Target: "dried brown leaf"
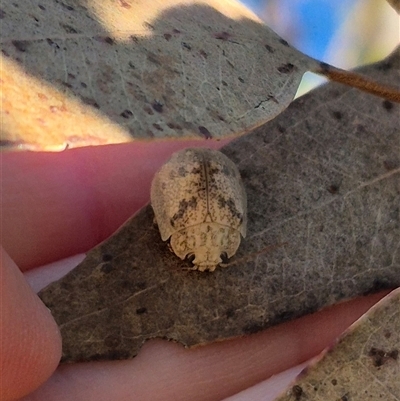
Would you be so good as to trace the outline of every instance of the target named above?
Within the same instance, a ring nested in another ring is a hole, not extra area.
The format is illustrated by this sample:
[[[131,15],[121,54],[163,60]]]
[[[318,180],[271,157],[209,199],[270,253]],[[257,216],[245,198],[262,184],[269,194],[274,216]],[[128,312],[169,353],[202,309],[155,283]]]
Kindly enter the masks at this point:
[[[153,337],[168,338],[189,346],[251,333],[281,322],[298,317],[344,299],[386,288],[400,286],[399,244],[400,238],[399,204],[400,146],[400,106],[344,86],[330,83],[293,102],[286,111],[271,122],[222,149],[239,166],[248,197],[248,232],[230,266],[208,273],[184,270],[188,265],[177,258],[161,240],[158,230],[153,224],[153,213],[150,206],[145,207],[109,239],[92,250],[78,267],[62,279],[41,291],[40,296],[52,312],[61,329],[63,340],[63,360],[68,362],[81,360],[129,358],[135,356],[143,343]],[[398,49],[387,60],[361,69],[362,73],[387,83],[399,81],[400,58]]]

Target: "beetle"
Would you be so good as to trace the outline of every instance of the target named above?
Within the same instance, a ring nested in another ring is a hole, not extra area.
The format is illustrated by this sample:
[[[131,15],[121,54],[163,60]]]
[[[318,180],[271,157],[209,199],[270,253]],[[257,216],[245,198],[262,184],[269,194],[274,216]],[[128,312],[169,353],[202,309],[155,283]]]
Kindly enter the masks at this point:
[[[229,158],[219,151],[202,148],[188,148],[174,153],[171,157],[154,176],[151,187],[151,202],[162,240],[166,242],[169,238],[172,251],[182,260],[186,258],[191,259],[194,265],[193,270],[206,271],[214,271],[223,260],[232,257],[236,252],[240,244],[241,238],[246,236],[247,220],[247,200],[245,191],[238,168]]]

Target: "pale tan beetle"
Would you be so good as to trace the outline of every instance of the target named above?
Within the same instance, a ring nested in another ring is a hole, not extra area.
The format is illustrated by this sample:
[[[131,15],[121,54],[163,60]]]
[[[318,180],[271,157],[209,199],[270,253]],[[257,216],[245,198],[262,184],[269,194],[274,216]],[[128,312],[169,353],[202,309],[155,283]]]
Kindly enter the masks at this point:
[[[241,236],[246,237],[247,216],[246,218],[247,206],[246,195],[238,169],[232,161],[219,151],[200,148],[190,148],[175,152],[156,174],[152,182],[151,191],[151,203],[155,214],[155,218],[163,241],[170,239],[170,245],[174,253],[181,259],[193,258],[194,270],[205,271],[214,271],[224,258],[230,258],[235,254],[240,244]]]

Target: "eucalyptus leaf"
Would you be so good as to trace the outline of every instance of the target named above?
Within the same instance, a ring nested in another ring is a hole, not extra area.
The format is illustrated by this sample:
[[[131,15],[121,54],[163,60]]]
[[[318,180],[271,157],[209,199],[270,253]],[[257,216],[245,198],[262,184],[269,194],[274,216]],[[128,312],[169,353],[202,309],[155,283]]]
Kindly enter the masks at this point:
[[[135,139],[148,139],[164,137],[207,138],[220,138],[237,136],[273,118],[288,106],[294,97],[302,76],[307,70],[316,69],[319,63],[293,48],[264,24],[244,6],[233,0],[210,0],[202,2],[178,0],[158,1],[127,1],[33,0],[21,6],[16,2],[3,2],[2,7],[1,66],[3,106],[2,143],[12,149],[47,150],[60,150],[70,147],[125,142]]]
[[[39,295],[52,312],[60,327],[63,339],[63,362],[103,359],[133,358],[147,339],[157,337],[170,339],[191,346],[248,334],[320,309],[345,299],[400,285],[399,245],[400,235],[399,206],[400,184],[400,105],[336,84],[330,83],[294,101],[285,112],[272,121],[226,146],[222,151],[238,165],[248,196],[248,233],[228,267],[208,273],[186,270],[189,264],[178,259],[161,240],[150,205],[140,211],[107,240],[92,250],[81,264],[63,278],[41,291]],[[400,57],[398,48],[390,57],[376,64],[361,68],[362,73],[386,83],[399,82]]]
[[[298,379],[285,394],[275,400],[278,401],[314,401],[321,400],[330,401],[339,400],[344,401],[348,400],[355,401],[376,400],[395,401],[400,398],[400,359],[399,355],[400,333],[400,288],[388,295],[372,308],[348,329],[335,345],[320,356],[299,375]]]

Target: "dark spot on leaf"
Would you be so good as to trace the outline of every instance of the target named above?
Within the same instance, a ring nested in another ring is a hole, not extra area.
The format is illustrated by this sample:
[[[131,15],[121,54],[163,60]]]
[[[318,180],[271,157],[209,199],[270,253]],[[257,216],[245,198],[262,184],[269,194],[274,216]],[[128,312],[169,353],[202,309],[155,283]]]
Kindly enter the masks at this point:
[[[297,69],[292,63],[285,63],[287,64],[283,64],[277,68],[280,73],[289,73]]]
[[[192,49],[190,45],[189,44],[185,42],[181,42],[182,47],[190,51]]]
[[[200,133],[207,139],[211,139],[212,137],[211,133],[209,131],[206,127],[202,126],[199,126],[198,128]]]
[[[344,395],[341,397],[341,401],[349,401],[348,397],[346,396],[348,395]]]
[[[143,290],[147,288],[147,283],[145,282],[139,282],[137,283],[137,287],[139,290]]]
[[[13,40],[12,43],[17,50],[21,52],[26,52],[28,48],[29,44],[29,42],[28,41],[20,40]]]
[[[133,35],[131,35],[130,37],[130,41],[131,40],[136,43],[140,42],[139,41],[139,38],[137,36]]]
[[[213,35],[215,39],[217,39],[221,40],[226,41],[232,36],[231,34],[225,31],[221,32],[215,33]]]
[[[172,123],[168,123],[167,126],[171,129],[183,130],[182,129],[182,127],[178,124]]]
[[[205,58],[209,57],[208,56],[208,55],[204,50],[200,50],[199,53],[199,54]]]
[[[363,295],[367,295],[381,291],[387,289],[392,288],[389,280],[377,279],[375,279],[370,289],[364,292]]]
[[[147,22],[144,22],[144,26],[150,30],[154,30],[154,26],[151,24]]]
[[[224,87],[228,86],[227,82],[223,80],[221,82],[223,86],[226,86]]]
[[[384,336],[387,340],[388,339],[391,337],[391,332],[387,331],[385,331]]]
[[[160,113],[163,112],[163,104],[162,104],[157,101],[155,101],[152,105],[152,107],[155,111]]]
[[[328,187],[328,191],[332,194],[337,194],[337,193],[339,189],[339,187],[337,185],[333,184]]]
[[[161,63],[158,57],[155,53],[149,51],[147,55],[147,59],[151,62],[155,64],[160,66],[161,64]]]
[[[5,57],[9,57],[9,53],[5,50],[3,49],[1,50],[3,54]]]
[[[111,272],[113,269],[113,267],[111,263],[106,263],[101,266],[101,271],[106,274]]]
[[[386,170],[389,171],[396,169],[398,166],[398,162],[391,160],[385,160],[384,162],[383,160],[383,165]]]
[[[76,77],[74,74],[70,73],[66,74],[68,75],[68,78],[73,79],[77,78]]]
[[[162,127],[158,124],[156,123],[154,123],[152,124],[154,128],[155,128],[159,131],[164,131]]]
[[[242,83],[244,83],[244,79],[242,77],[238,77],[238,80]]]
[[[386,62],[381,63],[377,66],[377,70],[382,71],[387,71],[391,69],[392,67],[392,63],[390,61],[386,61]]]
[[[383,108],[388,111],[391,111],[392,110],[394,106],[393,103],[387,100],[384,100],[382,103]]]
[[[6,15],[6,14],[3,9],[0,8],[0,19],[4,19]]]
[[[65,282],[61,282],[60,287],[64,290],[68,292],[70,291],[72,286],[71,283]]]
[[[126,119],[127,119],[133,115],[132,111],[131,111],[127,109],[123,111],[120,115],[122,117]]]
[[[136,313],[139,315],[143,314],[147,312],[147,308],[143,307],[138,308],[136,309]]]
[[[284,133],[286,132],[286,128],[280,125],[277,125],[277,129],[279,133]]]
[[[119,4],[120,4],[122,8],[129,9],[131,8],[131,5],[127,2],[124,0],[119,0]]]
[[[111,45],[113,45],[115,43],[113,39],[111,37],[107,36],[95,36],[94,39],[99,42],[105,43]]]
[[[38,7],[42,10],[46,10],[46,9],[43,5],[39,4]]]
[[[253,323],[247,324],[249,325],[244,326],[242,330],[244,334],[253,334],[258,332],[262,330],[265,327],[261,324]]]
[[[163,35],[166,40],[169,41],[171,39],[172,35],[168,33],[166,33]]]
[[[332,115],[333,115],[335,119],[340,120],[341,120],[343,116],[341,112],[339,111],[333,111]]]
[[[234,309],[231,308],[227,310],[226,313],[226,317],[229,318],[233,318],[235,314],[235,313]]]
[[[279,42],[285,46],[289,46],[289,43],[285,40],[281,38],[280,37]]]
[[[96,109],[100,109],[100,107],[99,105],[94,99],[86,97],[81,97],[81,99],[85,104],[90,105],[96,108]]]
[[[106,253],[102,255],[102,259],[104,262],[108,262],[112,260],[113,258],[113,256],[111,254],[107,253]]]
[[[66,33],[71,34],[76,34],[78,33],[78,29],[77,31],[74,27],[70,26],[72,25],[60,23],[60,26],[64,29]]]
[[[396,360],[398,359],[399,352],[397,349],[386,352],[384,350],[373,347],[372,347],[369,352],[368,354],[372,359],[374,366],[378,367],[381,366],[386,363],[389,359]]]
[[[174,28],[172,32],[175,34],[179,34],[182,32],[179,30]]]
[[[111,348],[115,348],[116,347],[120,344],[121,338],[122,337],[118,336],[110,334],[104,339],[104,343],[107,347]]]
[[[73,7],[69,5],[62,2],[59,2],[60,5],[65,9],[69,11],[73,11],[74,9]]]
[[[144,111],[149,115],[154,115],[154,114],[153,110],[148,106],[146,104],[143,108]]]
[[[331,382],[333,386],[336,386],[337,384],[337,380],[336,379],[332,379]]]
[[[301,398],[303,394],[303,392],[302,387],[298,385],[294,385],[292,388],[292,393],[295,398],[296,401],[299,401]]]
[[[87,88],[87,84],[84,82],[80,82],[81,87],[86,88]]]
[[[72,88],[72,84],[68,83],[69,82],[62,81],[61,84],[66,87],[71,88]]]
[[[274,48],[271,46],[267,44],[264,45],[264,46],[269,53],[274,53]]]

